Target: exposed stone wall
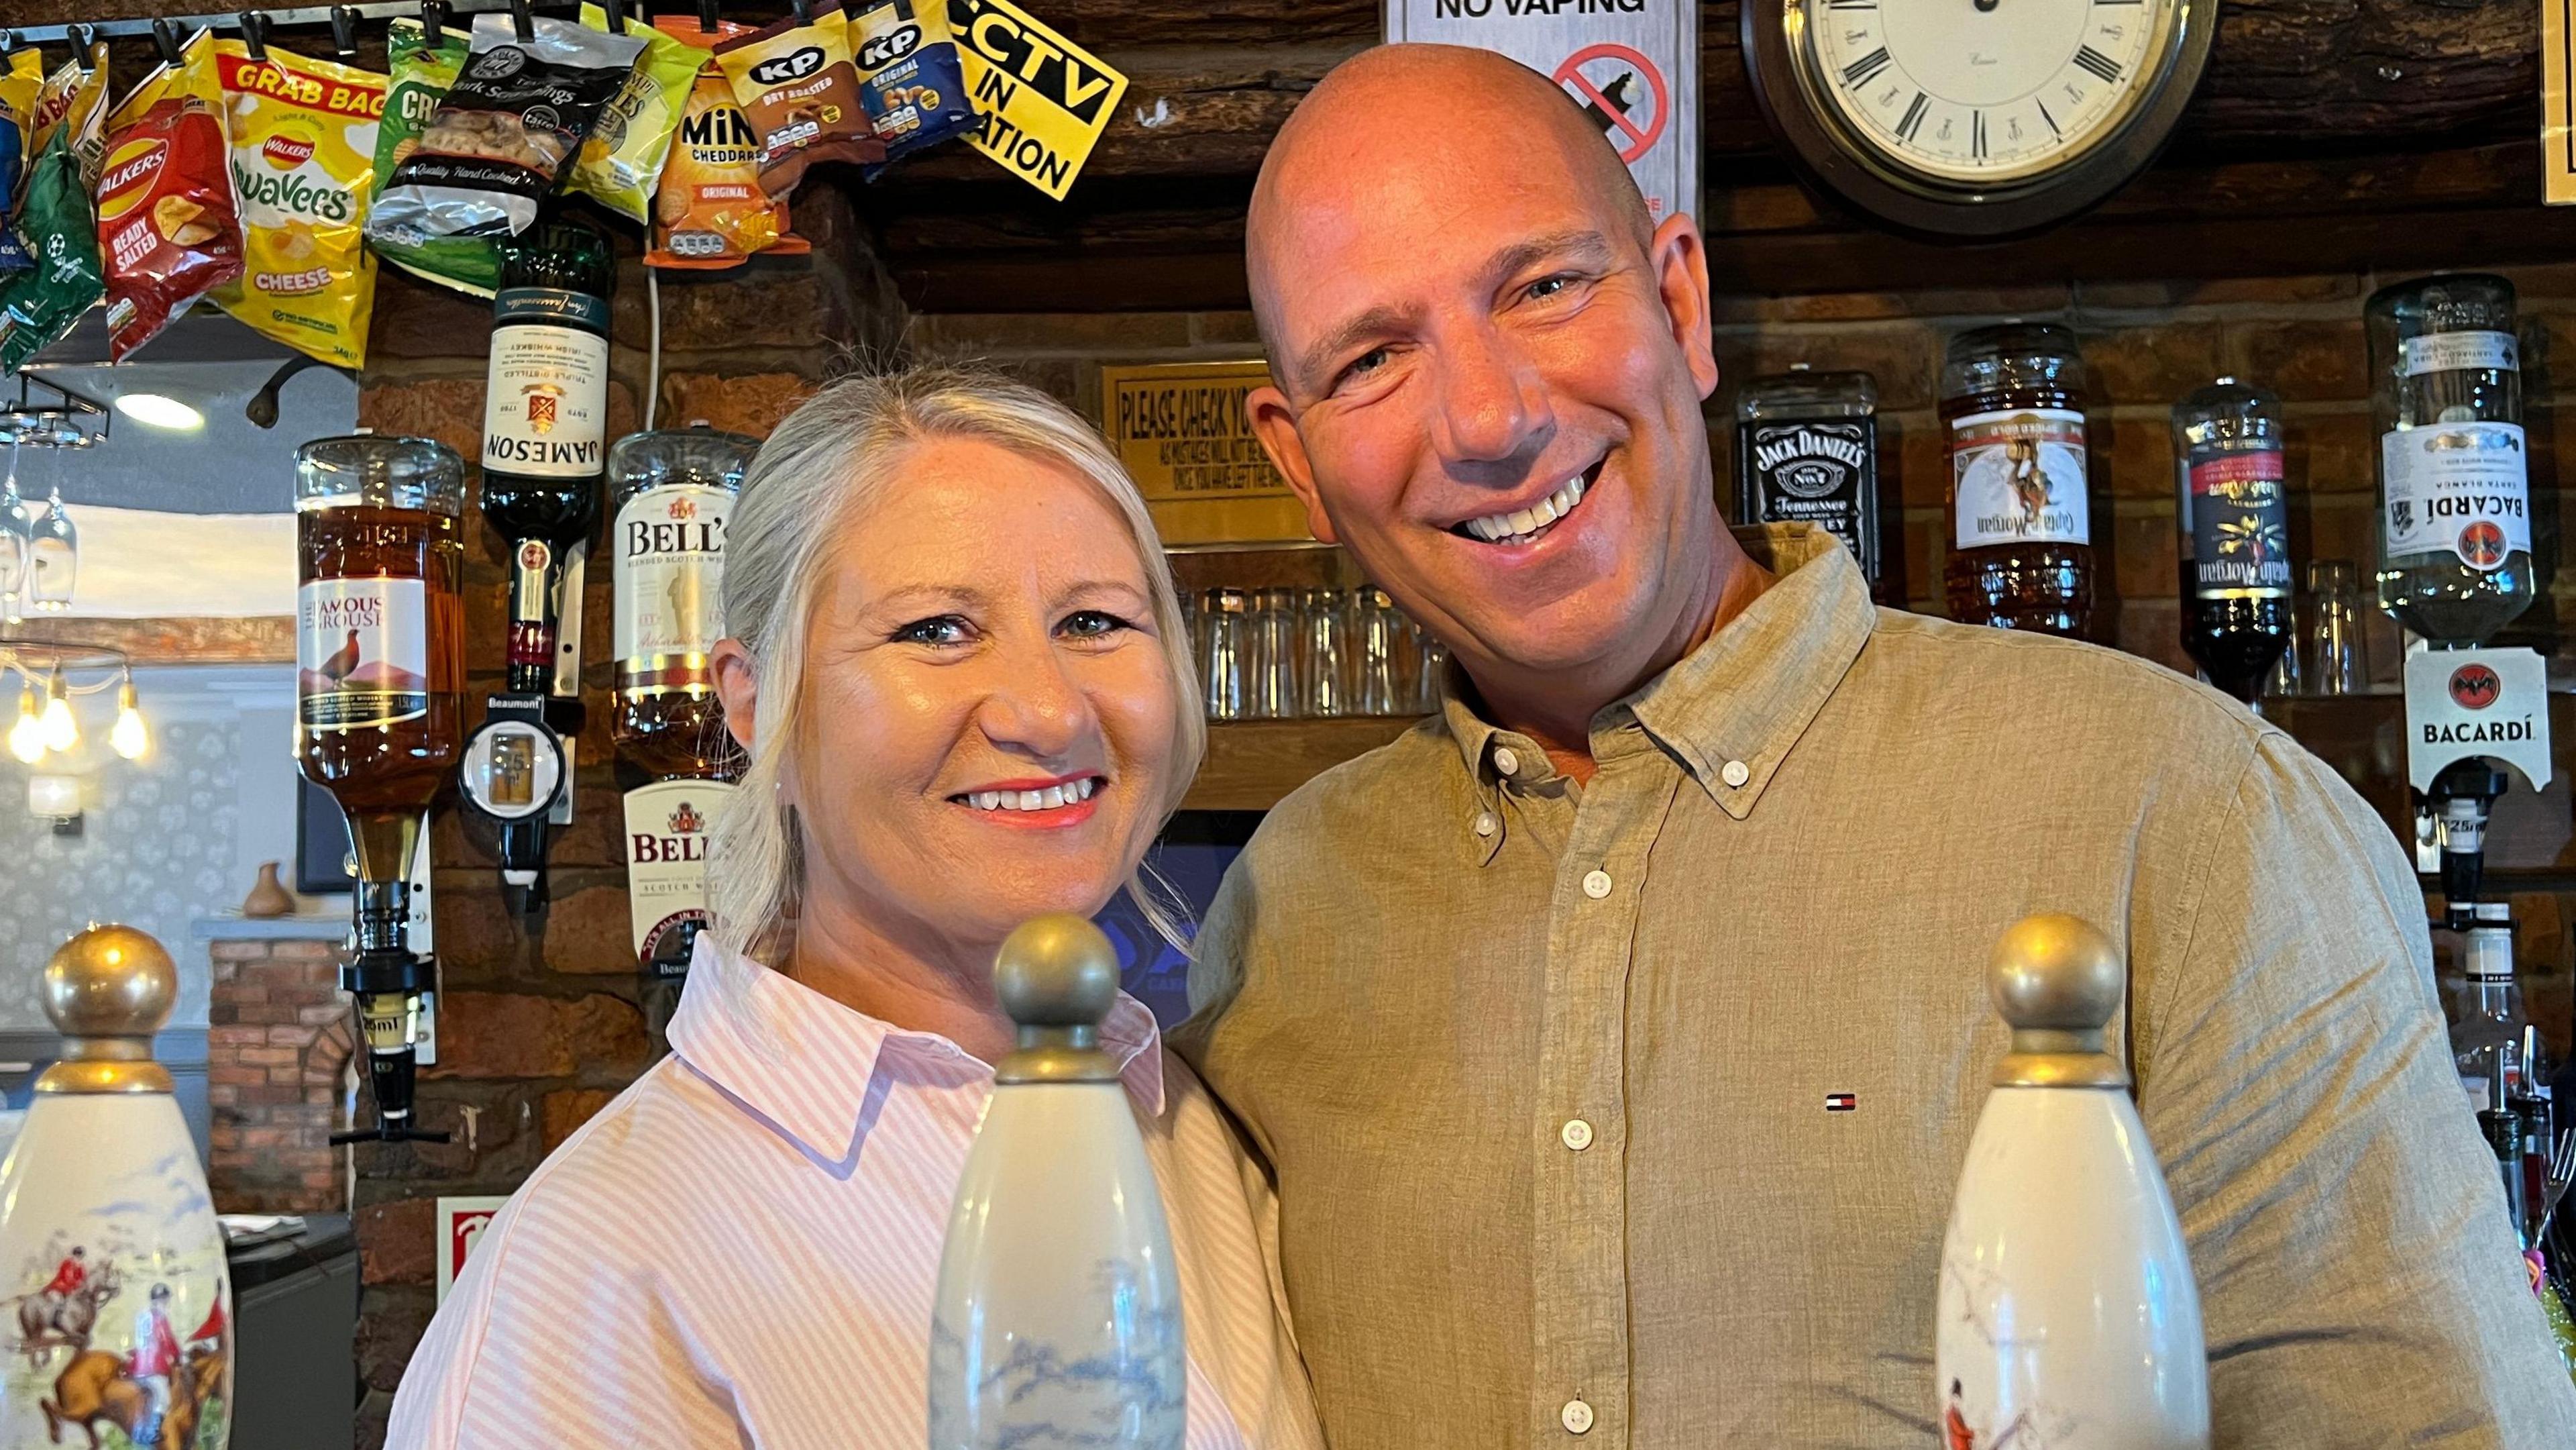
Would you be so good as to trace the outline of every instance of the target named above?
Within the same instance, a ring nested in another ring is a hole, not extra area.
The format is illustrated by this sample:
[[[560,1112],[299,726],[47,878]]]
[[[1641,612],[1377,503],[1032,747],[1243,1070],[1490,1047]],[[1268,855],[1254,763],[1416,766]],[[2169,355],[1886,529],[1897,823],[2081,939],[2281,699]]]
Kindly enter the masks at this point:
[[[344,1202],[345,1178],[328,1138],[338,1125],[337,1105],[354,1042],[348,1003],[338,986],[339,948],[331,942],[299,940],[219,940],[211,943],[212,977],[207,1038],[210,1127],[209,1184],[220,1213],[336,1212]]]

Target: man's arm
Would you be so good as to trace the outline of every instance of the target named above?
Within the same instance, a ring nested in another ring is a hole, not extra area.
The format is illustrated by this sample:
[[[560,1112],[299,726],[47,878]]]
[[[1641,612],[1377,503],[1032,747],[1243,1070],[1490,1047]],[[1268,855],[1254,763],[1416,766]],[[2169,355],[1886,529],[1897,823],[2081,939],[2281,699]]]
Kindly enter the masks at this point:
[[[2265,732],[2233,793],[2198,838],[2170,919],[2135,923],[2143,1000],[2137,1004],[2142,1113],[2175,1195],[2200,1285],[2210,1354],[2216,1444],[2253,1450],[2404,1444],[2520,1450],[2576,1444],[2576,1396],[2523,1272],[2496,1171],[2459,1084],[2433,983],[2421,892],[2391,833],[2337,777],[2283,735]]]

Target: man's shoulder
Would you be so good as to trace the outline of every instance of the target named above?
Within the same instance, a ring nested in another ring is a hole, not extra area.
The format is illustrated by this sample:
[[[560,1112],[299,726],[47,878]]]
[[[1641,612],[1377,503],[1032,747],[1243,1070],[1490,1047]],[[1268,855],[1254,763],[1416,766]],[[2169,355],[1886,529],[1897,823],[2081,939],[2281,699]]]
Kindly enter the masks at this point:
[[[1441,805],[1465,787],[1465,773],[1458,746],[1441,715],[1422,719],[1392,741],[1322,771],[1280,800],[1266,815],[1245,851],[1263,860],[1302,857],[1312,852],[1349,848],[1361,842],[1387,843],[1411,824],[1443,815]]]

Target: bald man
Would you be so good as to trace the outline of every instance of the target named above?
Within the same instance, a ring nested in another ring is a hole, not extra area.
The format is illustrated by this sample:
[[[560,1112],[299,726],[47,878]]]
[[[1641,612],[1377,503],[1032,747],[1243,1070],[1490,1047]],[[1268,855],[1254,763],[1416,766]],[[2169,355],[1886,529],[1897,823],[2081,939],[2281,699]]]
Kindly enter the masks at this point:
[[[1279,1177],[1284,1281],[1328,1436],[1337,1449],[1938,1445],[1947,1405],[1931,1380],[1941,1238],[1970,1131],[2005,1045],[1982,975],[1997,935],[2027,912],[2073,911],[2108,930],[2130,962],[2127,1001],[2113,1035],[2180,1210],[2203,1299],[2218,1445],[2259,1450],[2436,1443],[2456,1450],[2576,1444],[2576,1393],[2556,1361],[2448,1055],[2418,888],[2391,834],[2329,769],[2223,696],[2137,659],[2089,646],[1873,609],[1856,564],[1829,536],[1795,528],[1736,540],[1717,519],[1702,403],[1716,387],[1703,245],[1688,216],[1654,223],[1602,136],[1543,78],[1479,51],[1392,46],[1338,68],[1283,127],[1262,170],[1247,231],[1252,292],[1278,387],[1252,395],[1254,424],[1323,539],[1341,542],[1456,659],[1443,712],[1387,747],[1318,778],[1275,809],[1227,879],[1202,934],[1184,1050],[1257,1138]],[[1996,1443],[1973,1394],[1958,1406],[1972,1444]]]

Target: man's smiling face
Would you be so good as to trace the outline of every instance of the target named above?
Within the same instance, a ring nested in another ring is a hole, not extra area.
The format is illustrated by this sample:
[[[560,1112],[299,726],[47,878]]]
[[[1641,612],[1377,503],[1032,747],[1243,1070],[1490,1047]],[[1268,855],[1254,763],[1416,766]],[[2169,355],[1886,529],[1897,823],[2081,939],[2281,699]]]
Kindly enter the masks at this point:
[[[1698,237],[1685,218],[1655,230],[1616,156],[1550,82],[1500,57],[1442,47],[1389,47],[1345,66],[1293,119],[1266,164],[1249,231],[1253,288],[1281,390],[1254,396],[1255,425],[1308,506],[1317,535],[1338,541],[1480,679],[1608,670],[1695,625],[1716,518],[1701,401],[1715,386]]]

